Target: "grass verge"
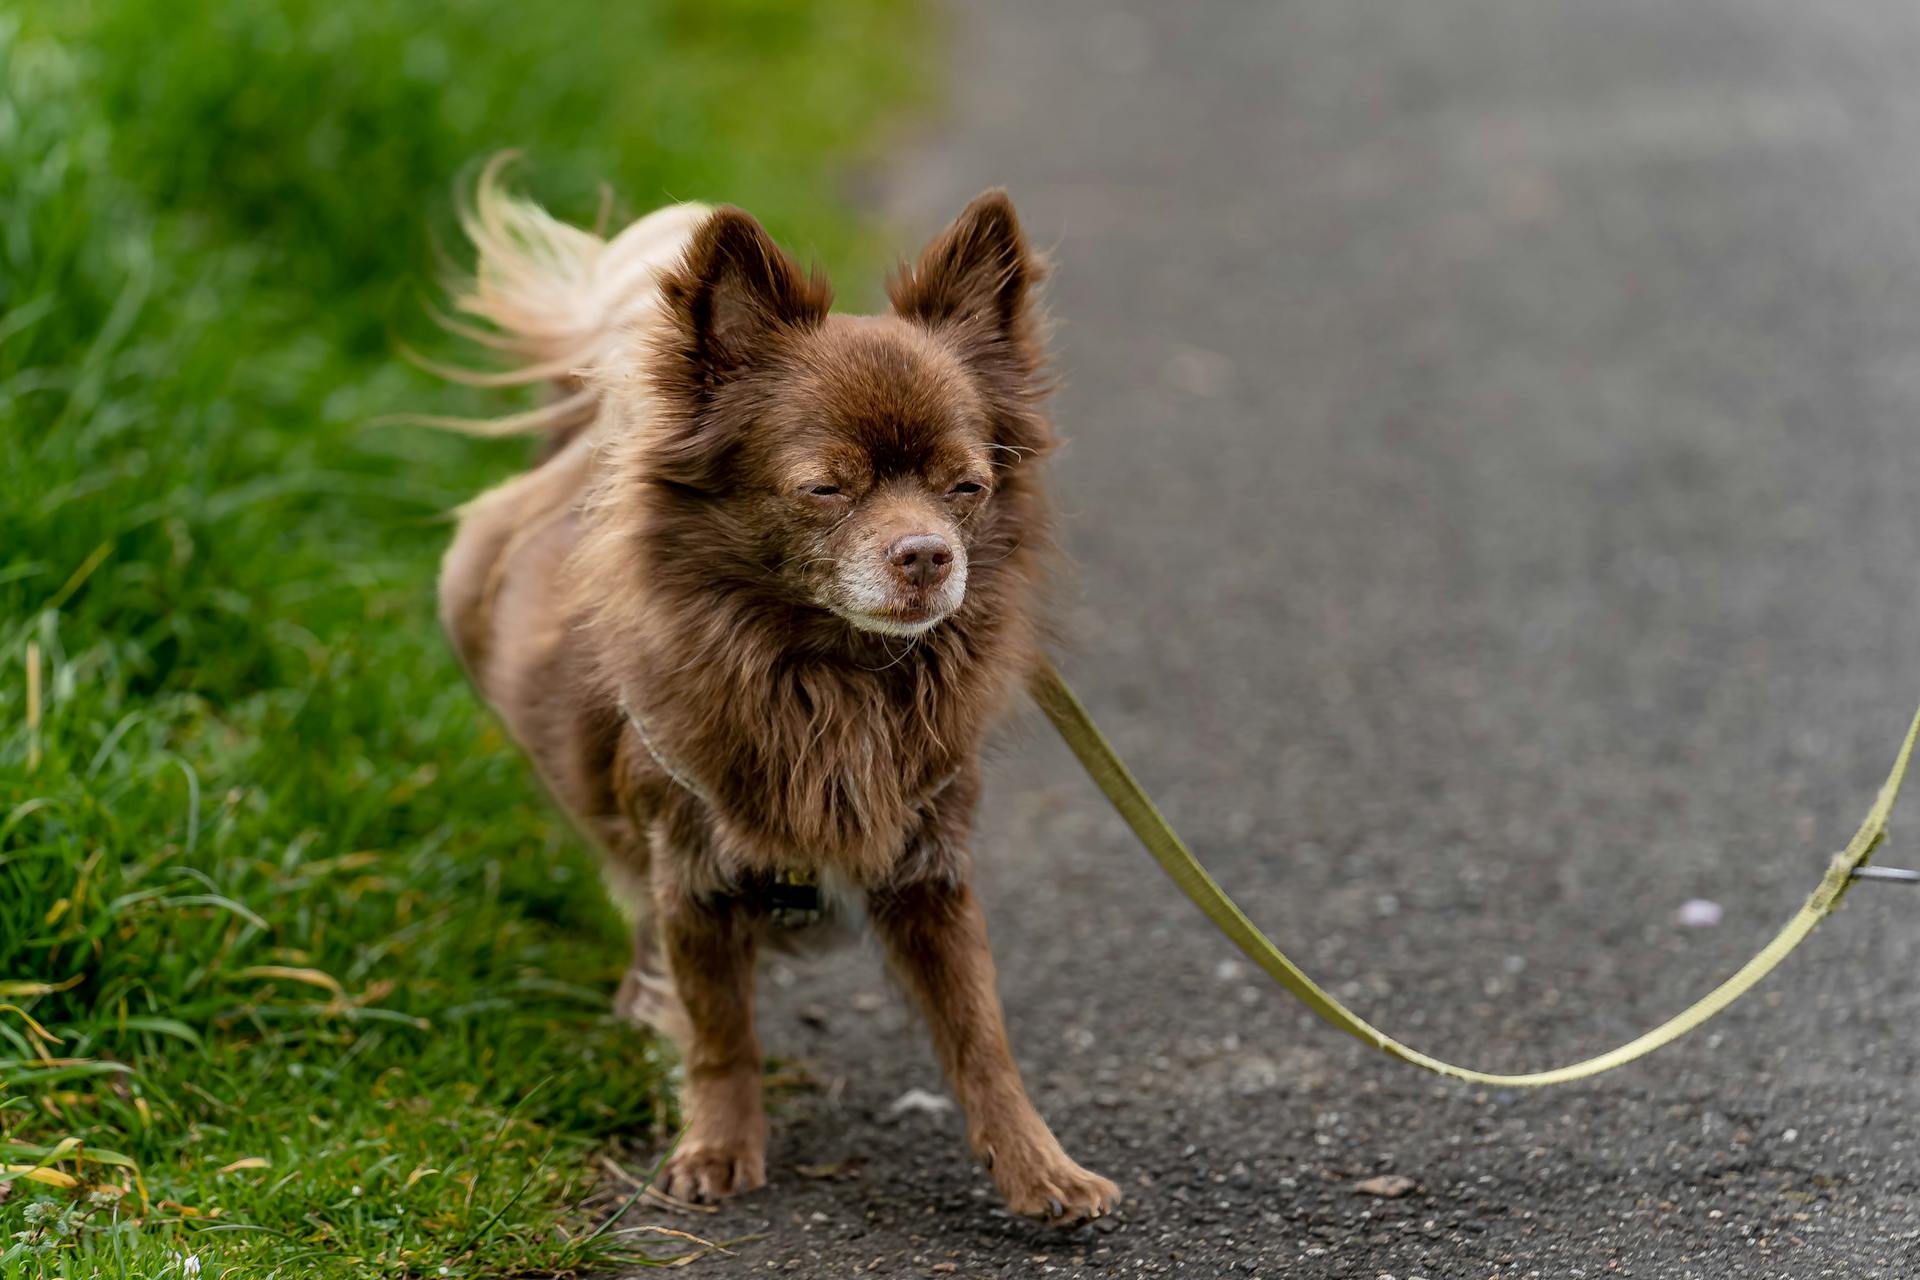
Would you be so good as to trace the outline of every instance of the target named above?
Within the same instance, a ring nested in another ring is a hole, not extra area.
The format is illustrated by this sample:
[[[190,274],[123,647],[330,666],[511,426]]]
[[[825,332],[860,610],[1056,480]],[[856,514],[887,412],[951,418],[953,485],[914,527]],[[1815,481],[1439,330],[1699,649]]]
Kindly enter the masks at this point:
[[[494,412],[509,406],[438,386],[394,360],[393,327],[412,323],[457,172],[502,146],[528,149],[544,195],[565,213],[591,214],[601,178],[642,208],[670,198],[730,199],[756,209],[786,241],[844,268],[856,257],[835,174],[915,92],[920,31],[912,0],[844,0],[813,7],[754,0],[681,0],[633,5],[209,0],[27,1],[0,18],[0,1276],[499,1275],[580,1271],[682,1251],[676,1242],[596,1228],[615,1203],[601,1177],[611,1140],[662,1131],[666,1066],[649,1040],[605,1016],[624,947],[587,855],[461,680],[431,621],[431,580],[451,507],[523,461],[521,449],[364,424],[391,411]]]

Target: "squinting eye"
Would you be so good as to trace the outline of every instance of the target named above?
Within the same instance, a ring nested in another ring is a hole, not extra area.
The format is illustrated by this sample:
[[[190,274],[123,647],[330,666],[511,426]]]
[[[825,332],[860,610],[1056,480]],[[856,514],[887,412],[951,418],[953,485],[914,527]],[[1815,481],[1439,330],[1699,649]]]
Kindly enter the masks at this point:
[[[981,492],[983,487],[979,483],[968,481],[962,481],[949,490],[948,496],[962,496],[974,494]]]
[[[823,485],[812,486],[808,491],[811,495],[824,497],[839,495],[841,491],[837,485]]]

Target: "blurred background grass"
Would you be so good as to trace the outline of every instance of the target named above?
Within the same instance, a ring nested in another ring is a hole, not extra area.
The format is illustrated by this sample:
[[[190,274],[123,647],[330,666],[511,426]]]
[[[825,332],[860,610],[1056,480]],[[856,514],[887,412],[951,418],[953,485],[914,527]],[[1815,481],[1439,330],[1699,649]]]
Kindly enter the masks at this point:
[[[531,185],[562,214],[591,219],[605,179],[628,214],[674,198],[728,199],[754,209],[786,243],[850,281],[877,281],[878,258],[839,196],[845,178],[925,89],[924,20],[913,0],[468,3],[28,0],[0,16],[0,1159],[0,1276],[222,1274],[505,1274],[607,1266],[658,1239],[592,1229],[627,1190],[602,1175],[617,1138],[651,1141],[666,1127],[664,1062],[649,1039],[605,1016],[625,948],[587,855],[463,683],[431,620],[432,577],[451,507],[523,461],[523,448],[365,425],[392,411],[492,413],[511,405],[438,385],[394,359],[395,329],[414,330],[437,255],[458,252],[449,217],[454,179],[499,148],[525,148]]]

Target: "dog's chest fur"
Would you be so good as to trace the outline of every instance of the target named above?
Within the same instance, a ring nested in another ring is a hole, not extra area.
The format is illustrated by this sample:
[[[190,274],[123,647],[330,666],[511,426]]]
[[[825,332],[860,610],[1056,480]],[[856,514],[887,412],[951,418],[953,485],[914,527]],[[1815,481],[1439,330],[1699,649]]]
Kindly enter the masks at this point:
[[[842,662],[703,663],[629,684],[625,693],[662,771],[681,774],[701,792],[714,855],[732,873],[800,868],[829,870],[864,888],[936,870],[946,857],[945,827],[963,833],[973,799],[980,740],[1010,698],[1005,663],[976,651],[999,646],[993,627],[957,627],[872,670]],[[954,810],[962,821],[943,824],[943,813]]]

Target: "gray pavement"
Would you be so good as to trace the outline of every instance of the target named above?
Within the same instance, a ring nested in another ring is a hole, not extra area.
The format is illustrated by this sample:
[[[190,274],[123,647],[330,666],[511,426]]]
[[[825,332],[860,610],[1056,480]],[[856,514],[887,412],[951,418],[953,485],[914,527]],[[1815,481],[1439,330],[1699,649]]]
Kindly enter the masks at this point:
[[[947,114],[901,146],[889,204],[905,238],[929,231],[979,187],[1004,182],[1058,263],[1060,490],[1075,567],[1073,680],[1179,828],[1263,927],[1378,1022],[1438,1054],[1492,1068],[1542,1067],[1608,1047],[1668,1015],[1738,965],[1792,910],[1867,804],[1920,689],[1920,7],[1880,0],[1348,0],[1174,4],[990,1],[957,11]],[[978,850],[1015,1042],[1038,1102],[1072,1152],[1128,1189],[1119,1219],[1063,1236],[1008,1219],[964,1150],[956,1115],[885,1115],[906,1090],[942,1088],[923,1035],[865,952],[773,975],[766,1039],[819,1083],[777,1095],[770,1187],[691,1229],[751,1239],[707,1274],[1243,1274],[1309,1277],[1908,1277],[1920,1275],[1920,892],[1870,887],[1760,994],[1690,1042],[1591,1085],[1525,1095],[1453,1086],[1361,1050],[1260,982],[1165,884],[1041,724],[1003,754]],[[1416,1182],[1404,1199],[1356,1196],[1353,1183],[1384,1171]],[[1918,794],[1886,857],[1920,864]],[[1717,928],[1681,928],[1674,911],[1696,896],[1725,907]]]

